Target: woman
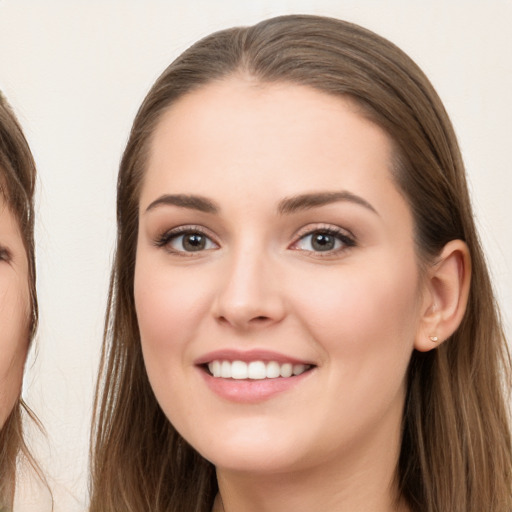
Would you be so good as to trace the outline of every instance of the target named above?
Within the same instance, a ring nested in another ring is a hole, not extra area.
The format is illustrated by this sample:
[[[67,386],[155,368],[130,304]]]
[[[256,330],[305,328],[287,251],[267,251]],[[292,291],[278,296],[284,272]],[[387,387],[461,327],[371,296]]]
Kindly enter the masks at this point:
[[[508,352],[473,220],[461,157],[451,124],[435,91],[418,67],[394,45],[367,30],[338,20],[309,16],[284,16],[249,27],[218,32],[195,44],[165,70],[139,109],[121,164],[118,185],[118,234],[92,444],[92,511],[149,510],[156,511],[349,510],[396,511],[508,511],[512,509],[510,435],[505,395],[509,388]]]
[[[0,510],[11,509],[14,496],[16,463],[21,453],[32,462],[24,441],[22,431],[22,410],[32,416],[20,397],[23,369],[28,349],[36,329],[38,312],[35,285],[34,234],[34,222],[33,201],[36,173],[34,162],[26,140],[16,119],[4,98],[0,94],[0,325],[0,441]]]

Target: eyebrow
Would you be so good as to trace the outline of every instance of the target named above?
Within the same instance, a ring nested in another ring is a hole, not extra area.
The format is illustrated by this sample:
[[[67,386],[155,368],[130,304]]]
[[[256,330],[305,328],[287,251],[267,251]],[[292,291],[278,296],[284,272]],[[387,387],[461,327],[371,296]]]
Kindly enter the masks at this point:
[[[154,209],[159,206],[165,205],[169,205],[196,210],[207,213],[217,214],[221,209],[211,200],[201,196],[181,194],[172,195],[170,194],[164,194],[155,200],[147,207],[146,212]]]
[[[279,213],[284,214],[290,214],[298,211],[305,210],[326,205],[337,202],[348,202],[360,205],[378,215],[379,215],[376,209],[367,201],[361,197],[354,194],[348,191],[341,191],[337,192],[322,192],[298,195],[283,199],[279,204],[278,209]]]
[[[279,202],[278,211],[281,214],[291,214],[295,212],[305,210],[330,204],[337,202],[350,202],[362,206],[378,215],[376,209],[366,200],[348,191],[341,191],[337,192],[323,192],[302,194],[283,199]],[[167,205],[176,206],[182,208],[197,210],[206,213],[216,214],[220,212],[220,208],[211,200],[202,196],[183,194],[164,194],[155,200],[146,208],[146,212],[150,211],[160,206]]]

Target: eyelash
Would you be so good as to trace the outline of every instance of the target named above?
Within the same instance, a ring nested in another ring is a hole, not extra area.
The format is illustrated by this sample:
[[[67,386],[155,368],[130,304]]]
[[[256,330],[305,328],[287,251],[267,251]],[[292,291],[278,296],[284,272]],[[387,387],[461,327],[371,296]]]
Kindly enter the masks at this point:
[[[292,249],[304,252],[310,254],[315,257],[329,257],[357,246],[355,236],[347,233],[347,231],[331,225],[315,226],[314,228],[308,227],[299,232],[297,240],[291,245]],[[323,251],[318,251],[303,249],[296,247],[300,242],[305,240],[307,237],[315,235],[325,235],[330,236],[341,243],[341,247],[336,248]]]
[[[12,257],[10,250],[1,246],[0,247],[0,261],[3,261],[10,262]]]
[[[185,226],[181,226],[162,233],[154,242],[157,247],[164,248],[173,254],[180,256],[188,257],[192,256],[196,253],[205,251],[195,251],[177,250],[171,247],[171,242],[180,237],[187,235],[200,235],[204,237],[212,243],[218,245],[213,239],[213,238],[202,226],[187,225]],[[205,250],[211,250],[210,248]]]
[[[356,246],[356,241],[354,236],[349,234],[344,230],[330,225],[328,226],[318,226],[314,228],[305,228],[298,233],[297,238],[289,247],[294,250],[312,254],[316,257],[328,257]],[[158,236],[153,245],[161,248],[165,248],[171,253],[180,256],[188,257],[192,256],[196,253],[212,250],[212,248],[203,249],[196,251],[178,250],[171,247],[171,242],[186,235],[199,235],[203,237],[213,244],[218,245],[210,234],[202,226],[184,225],[167,231]],[[323,251],[318,251],[303,249],[296,247],[300,242],[315,234],[331,236],[341,243],[341,247],[336,248]]]

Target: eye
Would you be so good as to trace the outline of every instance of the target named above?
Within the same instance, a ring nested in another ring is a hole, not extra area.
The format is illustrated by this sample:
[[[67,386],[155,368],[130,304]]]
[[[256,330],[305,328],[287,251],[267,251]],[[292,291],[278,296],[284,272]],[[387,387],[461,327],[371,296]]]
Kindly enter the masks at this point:
[[[171,252],[178,253],[188,253],[199,252],[218,248],[218,245],[208,236],[200,230],[188,228],[178,228],[165,233],[157,240],[156,245],[160,247],[164,247]]]
[[[5,261],[7,262],[11,261],[12,258],[11,253],[7,248],[0,246],[0,261]]]
[[[352,238],[340,231],[335,229],[330,228],[328,229],[319,229],[312,231],[300,237],[299,240],[292,245],[292,249],[312,252],[325,253],[330,253],[339,251],[345,248],[355,246],[355,242]]]

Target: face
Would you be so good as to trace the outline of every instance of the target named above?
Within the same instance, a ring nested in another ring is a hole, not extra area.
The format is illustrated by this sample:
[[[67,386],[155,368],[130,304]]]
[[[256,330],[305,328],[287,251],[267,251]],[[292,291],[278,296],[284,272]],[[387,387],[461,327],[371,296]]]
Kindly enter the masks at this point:
[[[145,365],[157,399],[170,421],[190,444],[220,469],[239,471],[290,471],[320,465],[341,464],[352,458],[376,461],[383,449],[397,455],[407,368],[419,323],[421,288],[413,240],[413,225],[410,211],[394,183],[390,167],[392,144],[384,132],[363,117],[353,103],[302,86],[282,84],[267,85],[231,78],[187,95],[166,112],[155,132],[141,192],[134,292]]]
[[[0,194],[0,342],[0,427],[4,424],[20,392],[24,364],[28,347],[29,329],[29,310],[28,263],[18,224],[14,216]]]

